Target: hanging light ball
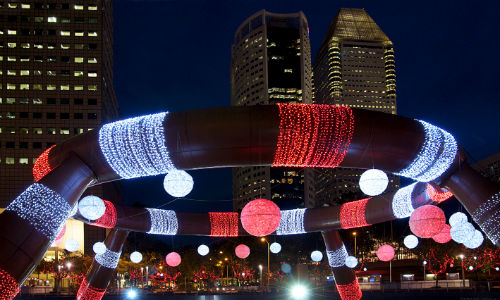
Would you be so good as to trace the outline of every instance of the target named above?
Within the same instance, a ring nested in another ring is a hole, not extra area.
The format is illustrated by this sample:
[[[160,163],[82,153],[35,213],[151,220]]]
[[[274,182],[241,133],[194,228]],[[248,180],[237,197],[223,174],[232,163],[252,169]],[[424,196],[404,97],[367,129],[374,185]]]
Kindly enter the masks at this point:
[[[438,243],[444,244],[445,243],[449,242],[451,239],[451,233],[450,235],[451,226],[447,224],[445,224],[441,232],[431,238]]]
[[[320,262],[323,258],[323,253],[320,251],[316,250],[312,252],[310,256],[312,260],[316,262]]]
[[[93,251],[97,254],[101,254],[105,253],[107,248],[105,244],[102,242],[96,242],[93,246]]]
[[[412,249],[416,248],[419,242],[417,237],[414,235],[409,235],[404,238],[404,244],[407,248]]]
[[[279,207],[274,202],[264,199],[258,199],[251,201],[245,205],[241,212],[241,222],[244,229],[250,234],[256,236],[265,236],[270,234],[278,229],[281,219],[281,213]]]
[[[483,235],[479,230],[475,230],[474,234],[473,234],[472,238],[471,238],[464,242],[464,244],[467,248],[472,249],[478,248],[482,244],[484,240],[484,236]]]
[[[137,251],[135,251],[130,254],[130,258],[131,262],[136,263],[140,263],[142,261],[143,257],[141,253]]]
[[[290,273],[292,268],[291,269],[291,265],[287,263],[283,263],[281,266],[281,271],[286,274],[289,274]]]
[[[87,219],[92,220],[96,220],[103,216],[105,212],[106,207],[104,201],[100,198],[96,196],[87,196],[81,199],[78,203],[78,209],[81,215]]]
[[[204,256],[208,254],[209,252],[209,247],[203,244],[199,246],[197,250],[199,255]]]
[[[280,244],[276,242],[273,242],[270,246],[270,251],[275,254],[276,254],[280,252],[282,248]]]
[[[386,174],[382,171],[377,169],[371,169],[364,172],[361,176],[359,181],[359,185],[362,192],[370,196],[374,196],[379,195],[385,191],[388,185],[388,178]]]
[[[446,221],[444,212],[440,208],[436,206],[430,205],[424,205],[414,210],[410,217],[409,223],[411,232],[419,237],[424,238],[430,238],[435,235],[442,231]]]
[[[186,196],[192,191],[194,183],[192,176],[187,173],[186,171],[182,170],[172,170],[167,173],[164,179],[163,185],[166,192],[170,195],[177,198]]]
[[[174,267],[178,266],[181,262],[181,256],[176,252],[170,252],[166,257],[166,262],[168,266]]]
[[[389,261],[393,259],[395,254],[394,248],[390,245],[389,244],[385,244],[385,245],[380,246],[377,251],[377,257],[382,261]]]
[[[72,238],[70,238],[66,240],[65,245],[65,249],[70,252],[74,252],[78,250],[79,246],[79,244],[77,240]]]
[[[463,243],[473,236],[475,232],[475,228],[474,227],[471,223],[467,222],[463,223],[459,223],[454,226],[451,227],[450,233],[453,240],[458,243]]]
[[[455,227],[454,226],[459,224],[460,223],[464,223],[468,222],[468,220],[467,215],[461,212],[457,212],[453,214],[452,214],[449,219],[449,223],[451,227]]]
[[[356,267],[358,263],[358,259],[356,257],[352,256],[347,256],[345,263],[347,267],[352,268]]]
[[[238,258],[244,259],[248,257],[250,253],[250,249],[247,245],[243,244],[239,244],[235,249],[235,253]]]

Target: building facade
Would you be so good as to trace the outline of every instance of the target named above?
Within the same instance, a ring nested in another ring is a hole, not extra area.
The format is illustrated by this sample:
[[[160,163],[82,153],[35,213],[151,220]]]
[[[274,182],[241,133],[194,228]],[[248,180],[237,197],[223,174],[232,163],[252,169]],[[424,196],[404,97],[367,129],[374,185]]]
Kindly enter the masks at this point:
[[[473,164],[472,167],[482,175],[487,178],[494,183],[500,188],[500,153],[496,153]]]
[[[312,73],[308,23],[305,15],[301,12],[290,14],[276,14],[261,10],[250,17],[241,24],[235,33],[231,59],[231,105],[236,106],[241,106],[274,104],[282,102],[291,103],[312,103]],[[240,211],[245,204],[254,199],[261,198],[269,199],[275,202],[282,208],[304,207],[306,198],[313,197],[310,170],[293,168],[247,167],[242,168],[233,168],[233,208]]]

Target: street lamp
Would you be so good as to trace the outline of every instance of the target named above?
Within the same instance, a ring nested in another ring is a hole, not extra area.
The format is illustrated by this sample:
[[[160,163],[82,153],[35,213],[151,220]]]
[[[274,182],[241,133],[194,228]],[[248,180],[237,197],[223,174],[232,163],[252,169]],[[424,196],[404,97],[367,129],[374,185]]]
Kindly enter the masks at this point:
[[[354,232],[352,232],[353,237],[354,235],[354,243],[355,241],[354,249],[355,251],[354,256],[356,256],[356,251],[357,253],[356,248],[356,241],[357,233],[355,230]]]
[[[260,263],[259,265],[258,268],[259,266],[260,276],[260,285],[262,288],[262,271],[263,267]]]
[[[461,254],[459,256],[461,259],[462,273],[463,283],[463,287],[465,287],[465,278],[464,267],[463,260],[464,256],[465,255]]]
[[[270,265],[270,244],[267,240],[266,238],[262,237],[261,240],[262,242],[266,242],[268,246],[267,251],[267,287],[266,292],[269,287],[269,283]]]
[[[427,279],[425,278],[426,276],[426,269],[427,261],[424,260],[423,262],[424,276],[424,281]]]

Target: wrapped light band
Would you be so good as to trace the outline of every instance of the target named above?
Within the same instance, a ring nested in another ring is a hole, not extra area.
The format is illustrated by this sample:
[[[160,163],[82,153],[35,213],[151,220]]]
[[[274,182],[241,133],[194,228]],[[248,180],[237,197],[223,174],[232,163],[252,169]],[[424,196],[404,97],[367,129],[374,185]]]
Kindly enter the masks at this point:
[[[344,229],[354,228],[366,226],[371,225],[367,223],[365,215],[366,207],[367,203],[372,198],[366,198],[368,199],[363,199],[342,204],[340,211],[340,219],[341,227]]]
[[[296,209],[292,210],[281,210],[281,220],[276,232],[277,235],[285,235],[305,233],[304,222],[304,216],[306,209]]]
[[[55,238],[68,218],[72,209],[70,205],[56,192],[41,184],[37,183],[33,183],[13,201],[7,206],[6,210],[14,212],[21,218],[30,223],[36,230],[44,235],[51,240]]]
[[[481,228],[491,241],[495,244],[500,240],[500,193],[496,193],[490,197],[487,201],[483,202],[475,211],[471,213],[471,216],[474,220]]]
[[[210,236],[227,237],[234,237],[238,236],[238,228],[239,220],[238,213],[234,212],[209,212],[211,231]]]
[[[278,103],[280,120],[280,131],[277,144],[277,148],[272,166],[292,166],[315,167],[337,167],[342,162],[350,144],[354,129],[354,117],[351,108],[342,106],[302,104],[292,104]]]
[[[330,267],[334,268],[343,266],[345,263],[348,254],[344,244],[342,247],[332,251],[328,250],[326,251]]]
[[[102,126],[99,132],[99,144],[102,152],[107,162],[116,173],[123,178],[133,178],[145,176],[163,174],[175,168],[170,158],[165,142],[165,136],[163,122],[167,114],[167,112],[139,117],[133,118],[111,123]]]
[[[108,249],[103,253],[95,255],[95,261],[99,263],[101,266],[112,269],[115,269],[118,264],[120,256],[121,256],[121,252],[115,252]]]
[[[20,284],[7,272],[2,269],[0,269],[0,300],[10,300],[12,299],[19,293],[20,289]]]
[[[175,211],[170,210],[166,210],[147,208],[150,215],[151,227],[148,233],[154,234],[171,235],[176,235],[178,230],[178,220]]]
[[[117,216],[116,208],[115,207],[112,202],[105,200],[102,201],[104,202],[106,209],[105,207],[105,212],[103,216],[96,220],[92,224],[99,227],[108,228],[112,228],[116,226]]]
[[[393,215],[397,218],[402,218],[409,217],[414,210],[412,203],[412,193],[416,184],[416,183],[411,184],[411,185],[401,188],[394,194],[392,202],[392,207]]]
[[[358,280],[356,277],[351,283],[344,285],[336,284],[337,289],[342,300],[358,300],[362,298],[362,292],[359,285]]]
[[[76,299],[79,300],[101,300],[104,295],[106,291],[106,289],[101,289],[90,286],[85,278],[84,278],[77,293],[77,295]]]
[[[34,181],[37,182],[41,179],[47,174],[51,171],[53,170],[53,166],[50,165],[49,160],[49,156],[50,152],[55,145],[54,145],[44,151],[37,159],[35,162],[32,170]]]
[[[441,202],[446,200],[452,197],[453,193],[443,188],[439,188],[439,190],[430,184],[426,184],[426,191],[429,199],[430,199],[435,202]]]
[[[408,177],[421,182],[428,182],[434,180],[446,172],[453,162],[458,150],[458,146],[453,136],[446,131],[428,123],[420,120],[419,121],[424,128],[425,134],[425,140],[417,156],[409,166],[397,173],[394,174],[398,175]]]

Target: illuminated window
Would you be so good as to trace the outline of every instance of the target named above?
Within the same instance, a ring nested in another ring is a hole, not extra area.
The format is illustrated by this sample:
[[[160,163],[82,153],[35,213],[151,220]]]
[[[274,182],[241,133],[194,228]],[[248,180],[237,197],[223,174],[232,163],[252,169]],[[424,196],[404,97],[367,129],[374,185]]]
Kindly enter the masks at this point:
[[[52,90],[50,91],[56,90],[56,85],[49,85],[51,84],[47,85],[47,90]]]
[[[70,23],[70,18],[68,17],[61,17],[60,19],[61,23]]]
[[[91,37],[97,37],[98,35],[96,31],[90,31],[92,32],[88,32],[88,36]]]
[[[97,10],[97,5],[89,5],[88,8],[88,10],[94,11]]]
[[[97,72],[93,71],[94,72],[88,72],[88,77],[97,77]]]
[[[20,98],[19,101],[20,104],[29,104],[29,98]]]
[[[7,30],[8,35],[17,35],[17,30],[9,30],[11,29]]]
[[[31,5],[27,3],[22,3],[21,6],[22,9],[30,9],[31,7]]]
[[[84,36],[84,32],[82,31],[75,31],[75,36],[78,37],[83,37]]]
[[[15,104],[16,100],[15,98],[6,98],[6,103],[9,104]]]
[[[15,70],[7,70],[7,75],[12,76],[18,75],[17,74]]]
[[[29,162],[28,158],[19,158],[19,163],[21,164],[25,164],[25,165],[29,164]]]
[[[71,36],[71,32],[69,31],[60,31],[60,35],[63,36]]]
[[[63,135],[69,135],[70,133],[70,129],[68,128],[61,128],[60,130],[60,134]]]
[[[97,63],[97,58],[88,58],[88,63]]]
[[[17,60],[15,56],[8,56],[7,59],[7,61],[11,62],[15,62]]]
[[[84,58],[82,57],[75,57],[74,60],[75,63],[83,63],[84,62]]]
[[[23,134],[29,134],[29,128],[20,128],[20,132]]]
[[[22,43],[20,44],[21,48],[27,49],[30,48],[30,44],[28,43]]]
[[[82,91],[83,90],[83,86],[81,85],[75,85],[74,88],[75,91]]]
[[[61,85],[60,88],[60,90],[64,91],[68,91],[69,89],[69,85]]]
[[[45,17],[40,16],[36,16],[34,19],[34,20],[36,23],[40,23],[43,22],[44,18]]]
[[[61,44],[61,49],[70,49],[70,44]]]
[[[74,128],[74,134],[80,134],[84,132],[84,128]]]
[[[39,98],[34,98],[33,100],[33,104],[43,104],[41,99]]]
[[[56,129],[54,128],[47,128],[47,134],[51,135],[55,135],[56,133]]]
[[[23,84],[24,83],[20,84],[20,90],[29,90],[30,85],[25,83]]]
[[[14,43],[8,43],[8,48],[16,48],[16,45],[18,44]]]
[[[89,91],[97,91],[97,85],[89,85],[88,88]]]
[[[14,2],[9,2],[8,4],[8,8],[17,8],[18,4]]]
[[[42,90],[42,84],[33,84],[33,90]]]
[[[39,135],[43,134],[42,128],[33,128],[33,133]]]
[[[38,43],[34,43],[34,48],[39,49],[43,49],[43,44]]]
[[[47,18],[47,22],[50,23],[57,23],[57,17],[53,16],[50,16]]]
[[[10,157],[6,157],[6,164],[12,165],[13,163],[14,165],[14,158]]]
[[[47,45],[47,49],[55,49],[56,47],[56,43],[48,43]]]
[[[7,83],[7,90],[16,90],[16,86],[15,84]]]
[[[74,48],[78,50],[84,49],[84,44],[74,44]]]
[[[7,118],[10,119],[15,119],[16,117],[15,112],[7,112],[6,115]]]
[[[41,76],[42,75],[42,71],[40,70],[35,70],[34,69],[33,74],[37,76]]]
[[[75,4],[74,7],[75,10],[83,10],[84,9],[84,5],[79,4]]]
[[[77,77],[82,77],[84,75],[83,72],[84,71],[74,71],[74,76]]]
[[[56,57],[54,56],[51,56],[47,57],[47,62],[56,62]]]

